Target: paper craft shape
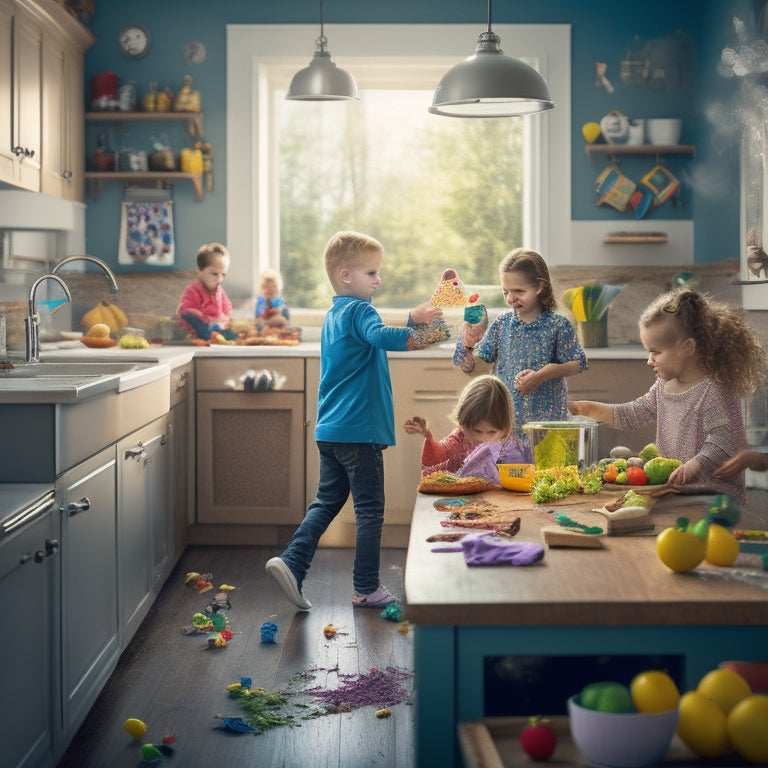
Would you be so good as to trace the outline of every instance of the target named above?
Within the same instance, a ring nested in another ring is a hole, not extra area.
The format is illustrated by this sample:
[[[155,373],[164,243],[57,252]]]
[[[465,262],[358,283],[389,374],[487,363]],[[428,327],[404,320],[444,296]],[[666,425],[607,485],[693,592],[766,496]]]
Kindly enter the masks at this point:
[[[470,303],[468,295],[456,271],[452,269],[446,269],[443,274],[441,279],[429,302],[430,306],[434,307],[447,308],[454,307],[461,308],[465,307]]]

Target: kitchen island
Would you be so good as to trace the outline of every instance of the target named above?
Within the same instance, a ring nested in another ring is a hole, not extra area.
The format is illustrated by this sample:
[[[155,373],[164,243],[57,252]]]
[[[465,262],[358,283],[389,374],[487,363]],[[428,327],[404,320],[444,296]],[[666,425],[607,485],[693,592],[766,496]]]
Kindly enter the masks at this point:
[[[542,562],[531,566],[467,567],[462,552],[436,553],[427,538],[447,530],[439,522],[447,516],[432,507],[437,496],[418,494],[413,514],[405,573],[406,616],[415,626],[416,745],[418,767],[458,765],[457,723],[485,718],[486,659],[491,657],[566,656],[675,655],[682,659],[684,691],[695,687],[701,676],[725,659],[765,660],[768,631],[768,572],[764,572],[760,555],[741,553],[733,567],[719,568],[705,564],[686,574],[673,574],[657,558],[653,536],[603,537],[601,549],[547,548]],[[552,505],[533,505],[528,495],[498,490],[481,494],[489,502],[514,506],[522,522],[515,540],[543,543],[542,527],[553,524]],[[659,501],[650,513],[657,532],[673,524],[679,515],[698,520],[705,515],[708,505],[702,498],[676,496]],[[740,527],[768,528],[758,514],[743,512]],[[582,503],[556,507],[567,515],[595,506],[586,496]]]

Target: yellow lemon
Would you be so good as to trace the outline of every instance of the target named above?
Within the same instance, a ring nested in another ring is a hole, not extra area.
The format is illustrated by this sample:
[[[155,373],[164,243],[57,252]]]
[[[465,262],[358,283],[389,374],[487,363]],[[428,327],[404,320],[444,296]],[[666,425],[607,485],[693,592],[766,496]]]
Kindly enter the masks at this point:
[[[586,141],[590,144],[594,143],[601,135],[601,130],[599,124],[595,122],[588,122],[582,126],[582,133]]]
[[[740,550],[738,541],[726,527],[711,522],[708,529],[706,557],[706,561],[717,566],[728,566],[732,565],[738,556]]]
[[[750,686],[745,679],[731,669],[719,668],[706,673],[698,683],[697,692],[712,700],[728,715],[735,705],[752,693]]]
[[[726,716],[722,709],[714,702],[696,691],[689,691],[681,697],[679,705],[679,715],[676,731],[681,740],[699,757],[712,758],[723,756],[728,752],[729,746],[726,725]]]
[[[741,701],[732,709],[727,718],[727,733],[731,742],[740,756],[752,763],[765,765],[768,761],[768,730],[766,726],[768,719],[768,695],[752,694]]]
[[[134,738],[137,739],[144,735],[147,729],[146,725],[142,720],[134,718],[128,718],[123,725],[125,731]]]
[[[660,670],[649,670],[637,674],[631,682],[630,687],[632,701],[638,712],[645,713],[663,712],[676,709],[679,703],[680,695],[676,684],[669,674]]]

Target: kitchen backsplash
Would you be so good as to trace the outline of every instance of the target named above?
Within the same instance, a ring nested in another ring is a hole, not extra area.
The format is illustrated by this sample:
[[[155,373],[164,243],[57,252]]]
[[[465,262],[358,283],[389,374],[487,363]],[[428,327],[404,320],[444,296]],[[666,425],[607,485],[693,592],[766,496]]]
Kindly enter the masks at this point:
[[[693,266],[675,267],[555,267],[551,271],[557,299],[568,288],[597,280],[624,285],[608,312],[608,345],[639,344],[637,321],[639,314],[654,297],[671,287],[675,273],[692,272],[697,287],[734,306],[741,306],[741,288],[731,282],[739,277],[739,263],[735,259]],[[159,320],[173,315],[182,291],[196,276],[196,270],[157,273],[125,273],[117,275],[119,294],[111,296],[104,276],[98,273],[77,274],[67,281],[72,293],[72,328],[78,331],[81,317],[101,298],[113,300],[127,313],[129,325],[150,330]],[[292,322],[305,327],[320,325],[323,312],[292,311]],[[751,325],[768,340],[768,312],[749,312],[747,316]],[[254,306],[253,298],[233,299],[234,315],[241,317],[250,317]],[[404,312],[393,311],[383,313],[385,321],[392,323],[405,322]],[[748,290],[768,290],[768,286],[756,286]],[[569,315],[559,301],[559,312]]]

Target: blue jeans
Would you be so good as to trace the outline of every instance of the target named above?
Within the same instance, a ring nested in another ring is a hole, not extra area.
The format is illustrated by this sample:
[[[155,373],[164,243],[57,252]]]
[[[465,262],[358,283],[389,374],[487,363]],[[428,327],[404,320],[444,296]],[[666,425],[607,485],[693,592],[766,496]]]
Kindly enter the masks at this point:
[[[235,340],[238,336],[230,329],[222,329],[217,325],[210,326],[209,324],[201,320],[196,316],[190,313],[182,313],[181,318],[192,327],[198,338],[205,340],[209,340],[213,331],[217,331],[228,340]]]
[[[320,458],[320,476],[316,496],[310,505],[302,522],[292,537],[281,557],[291,569],[300,587],[309,568],[321,537],[352,493],[356,523],[356,538],[353,571],[353,587],[356,593],[369,594],[379,587],[380,545],[385,505],[383,459],[382,451],[386,446],[370,444],[317,442]]]

